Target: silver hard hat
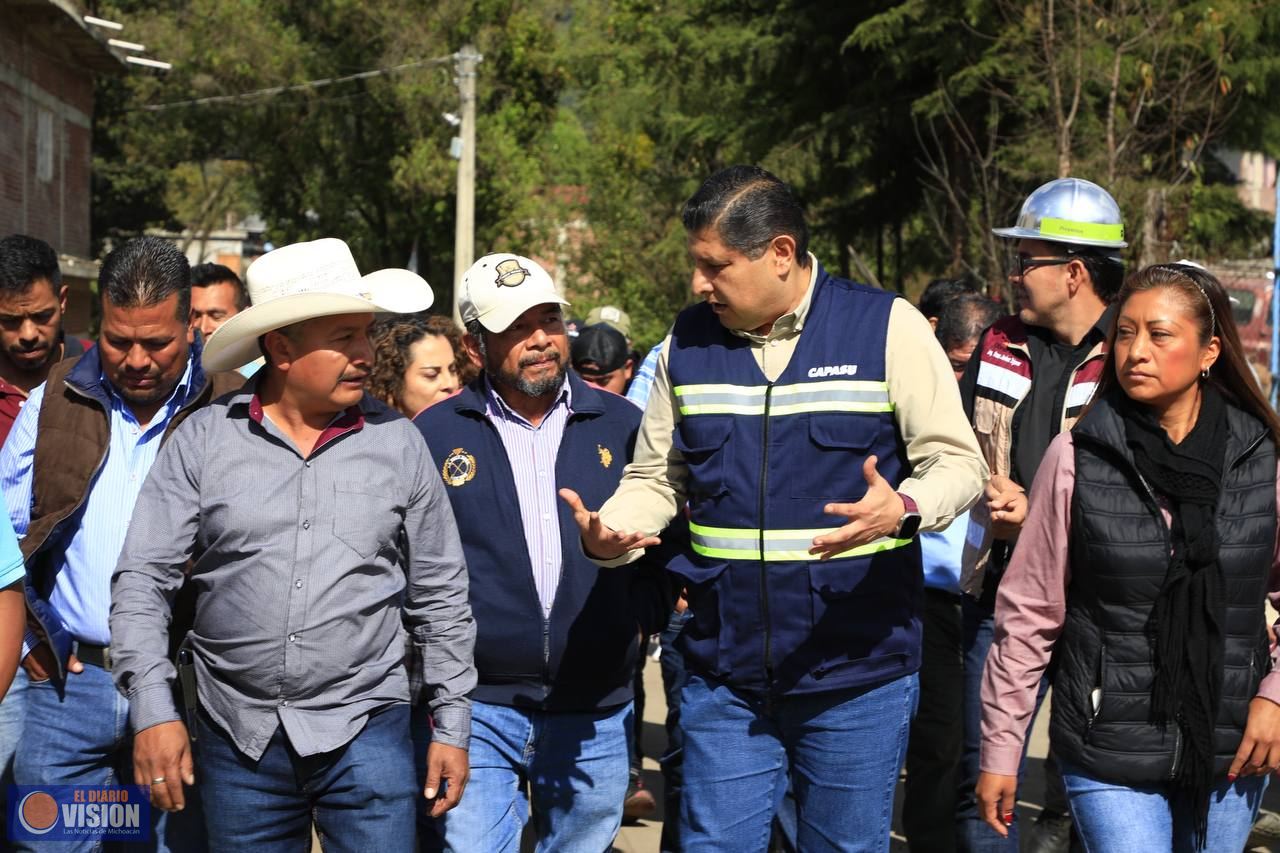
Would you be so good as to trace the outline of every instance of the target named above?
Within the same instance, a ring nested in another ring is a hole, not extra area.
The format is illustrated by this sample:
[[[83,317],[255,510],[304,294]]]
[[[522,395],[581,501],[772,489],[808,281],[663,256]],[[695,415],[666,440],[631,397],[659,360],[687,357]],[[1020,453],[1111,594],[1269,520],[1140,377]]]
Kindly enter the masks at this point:
[[[1118,204],[1105,189],[1089,181],[1076,178],[1062,178],[1045,183],[1028,196],[1013,227],[991,229],[996,236],[1014,239],[1031,239],[1082,246],[1118,249],[1127,247],[1124,237],[1124,228]]]

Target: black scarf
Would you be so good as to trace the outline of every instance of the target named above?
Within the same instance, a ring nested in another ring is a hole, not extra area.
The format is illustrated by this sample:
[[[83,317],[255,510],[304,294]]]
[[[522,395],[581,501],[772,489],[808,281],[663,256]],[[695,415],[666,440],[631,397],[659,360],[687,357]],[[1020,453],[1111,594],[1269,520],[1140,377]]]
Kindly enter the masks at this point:
[[[1227,430],[1227,402],[1210,383],[1203,383],[1198,421],[1180,444],[1173,444],[1151,410],[1124,397],[1120,410],[1137,469],[1151,489],[1168,500],[1171,513],[1172,551],[1167,572],[1147,627],[1155,652],[1155,679],[1151,696],[1153,715],[1158,724],[1176,723],[1182,737],[1182,758],[1173,781],[1180,799],[1196,818],[1196,838],[1203,845],[1214,766],[1213,737],[1223,678],[1225,583],[1219,560],[1219,543],[1215,517],[1222,487]]]

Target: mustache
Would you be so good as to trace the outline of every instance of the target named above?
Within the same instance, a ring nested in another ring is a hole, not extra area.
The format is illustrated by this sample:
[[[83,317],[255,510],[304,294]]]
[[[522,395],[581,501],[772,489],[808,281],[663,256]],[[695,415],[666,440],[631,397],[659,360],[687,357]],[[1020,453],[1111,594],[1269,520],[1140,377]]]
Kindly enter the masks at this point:
[[[517,364],[521,367],[532,366],[538,364],[553,362],[557,364],[561,363],[561,357],[558,352],[552,351],[551,352],[534,355],[530,355],[522,357]]]

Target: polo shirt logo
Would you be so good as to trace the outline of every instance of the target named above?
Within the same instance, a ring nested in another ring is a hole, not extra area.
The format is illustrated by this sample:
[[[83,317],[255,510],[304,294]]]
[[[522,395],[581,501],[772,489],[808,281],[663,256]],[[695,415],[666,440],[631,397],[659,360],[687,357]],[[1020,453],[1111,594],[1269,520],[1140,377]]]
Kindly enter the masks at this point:
[[[613,460],[613,456],[610,450],[602,445],[597,444],[597,447],[600,463],[606,469],[611,466]]]
[[[442,479],[448,486],[459,487],[471,481],[475,476],[477,465],[475,457],[461,448],[456,448],[445,458],[442,468]]]

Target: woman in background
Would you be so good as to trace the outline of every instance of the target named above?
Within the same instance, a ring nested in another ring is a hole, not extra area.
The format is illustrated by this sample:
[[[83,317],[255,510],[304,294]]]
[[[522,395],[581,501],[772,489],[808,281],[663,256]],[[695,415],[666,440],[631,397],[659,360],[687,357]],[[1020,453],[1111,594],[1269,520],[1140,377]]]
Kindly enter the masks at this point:
[[[411,418],[435,403],[453,394],[479,374],[461,344],[461,331],[449,317],[421,313],[377,322],[369,334],[375,350],[375,364],[368,385],[369,393]]]

